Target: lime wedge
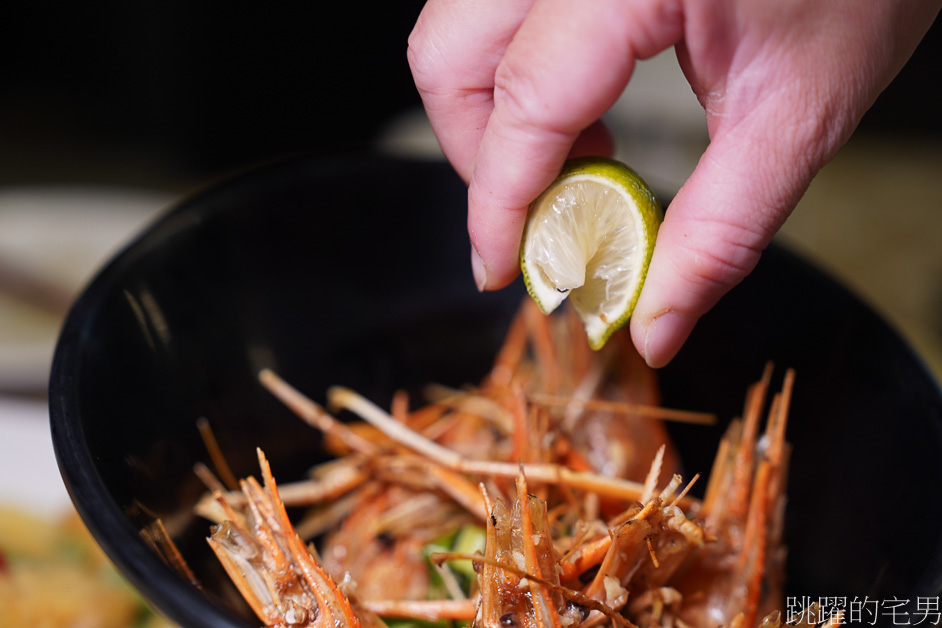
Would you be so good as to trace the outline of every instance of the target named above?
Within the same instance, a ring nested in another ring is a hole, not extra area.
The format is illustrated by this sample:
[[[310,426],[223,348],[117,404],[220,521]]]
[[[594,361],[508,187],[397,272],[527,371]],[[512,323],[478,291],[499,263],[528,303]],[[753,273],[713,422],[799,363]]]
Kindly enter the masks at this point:
[[[613,332],[627,324],[639,295],[654,248],[656,234],[663,217],[663,211],[653,193],[638,174],[618,161],[597,157],[568,160],[560,175],[530,206],[521,244],[520,265],[528,292],[544,313],[549,314],[568,297],[584,324],[590,346],[597,350],[604,345]]]

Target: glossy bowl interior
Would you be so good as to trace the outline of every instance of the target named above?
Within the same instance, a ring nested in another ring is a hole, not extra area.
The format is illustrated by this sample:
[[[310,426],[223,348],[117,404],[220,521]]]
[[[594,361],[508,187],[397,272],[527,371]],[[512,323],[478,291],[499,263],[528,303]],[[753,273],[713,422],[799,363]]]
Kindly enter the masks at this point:
[[[57,346],[50,386],[53,439],[62,475],[80,515],[112,560],[155,607],[183,626],[242,627],[258,623],[237,600],[204,540],[209,526],[189,512],[203,488],[192,471],[195,462],[209,462],[195,425],[200,416],[208,419],[237,476],[256,474],[255,446],[265,449],[278,481],[295,479],[320,458],[317,435],[295,418],[256,383],[258,369],[270,366],[318,401],[332,383],[350,386],[383,404],[397,387],[416,390],[429,380],[454,385],[478,381],[485,372],[524,293],[519,283],[498,293],[478,294],[469,273],[464,184],[443,164],[363,157],[327,163],[304,158],[269,166],[229,180],[181,203],[105,267],[72,309]],[[723,423],[740,413],[746,386],[757,379],[766,361],[798,370],[789,434],[793,446],[786,530],[789,596],[865,596],[882,599],[938,595],[942,578],[942,530],[932,504],[942,480],[942,398],[938,387],[912,352],[878,316],[836,283],[786,251],[773,246],[752,275],[701,322],[680,356],[659,374],[666,405],[717,412]],[[675,426],[671,428],[689,473],[708,470],[723,427]],[[179,576],[149,549],[139,532],[158,516],[166,523],[200,582],[199,587]]]

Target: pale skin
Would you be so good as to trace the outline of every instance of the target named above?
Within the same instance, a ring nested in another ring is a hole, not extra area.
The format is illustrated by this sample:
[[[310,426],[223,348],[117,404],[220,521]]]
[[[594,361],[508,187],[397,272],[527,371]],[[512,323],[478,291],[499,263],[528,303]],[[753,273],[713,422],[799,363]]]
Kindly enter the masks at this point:
[[[630,80],[636,62],[673,47],[685,75],[705,111],[710,143],[692,174],[675,196],[660,230],[649,272],[630,324],[632,341],[650,366],[664,366],[676,355],[699,319],[754,268],[762,252],[803,195],[815,174],[849,138],[865,112],[907,61],[940,10],[941,0],[587,0],[428,0],[409,39],[408,60],[433,129],[448,160],[468,184],[468,226],[472,247],[472,268],[479,290],[503,288],[517,276],[520,238],[528,204],[555,178],[567,156],[611,154],[613,143],[600,118],[613,105]]]

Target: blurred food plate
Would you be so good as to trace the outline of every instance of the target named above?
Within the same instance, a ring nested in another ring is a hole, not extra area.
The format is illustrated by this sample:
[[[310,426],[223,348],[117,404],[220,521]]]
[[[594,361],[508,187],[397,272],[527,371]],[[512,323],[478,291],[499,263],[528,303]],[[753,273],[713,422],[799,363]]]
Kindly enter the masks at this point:
[[[76,626],[95,626],[101,628],[173,628],[173,624],[152,612],[133,589],[118,574],[82,524],[74,510],[58,470],[52,446],[48,411],[46,401],[0,395],[0,549],[0,626],[44,626],[48,628],[72,628]]]

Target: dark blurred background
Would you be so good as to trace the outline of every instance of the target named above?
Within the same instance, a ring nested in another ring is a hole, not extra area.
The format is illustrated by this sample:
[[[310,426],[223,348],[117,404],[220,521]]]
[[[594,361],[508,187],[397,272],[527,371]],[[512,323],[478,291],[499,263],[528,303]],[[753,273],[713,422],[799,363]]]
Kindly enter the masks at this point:
[[[424,3],[419,0],[301,3],[212,3],[175,0],[110,0],[90,3],[10,2],[0,17],[0,390],[43,392],[61,317],[85,283],[116,249],[177,200],[233,172],[300,152],[328,157],[393,145],[439,157],[406,61],[407,38]],[[884,310],[942,371],[942,236],[942,146],[940,25],[936,22],[910,62],[866,116],[853,140],[816,180],[781,236]],[[671,50],[638,65],[632,84],[607,117],[619,148],[616,156],[631,164],[666,198],[673,194],[692,171],[707,141],[703,114],[680,72]]]
[[[133,0],[125,2],[87,3],[10,3],[0,19],[0,77],[0,184],[51,181],[96,181],[152,184],[210,177],[270,158],[302,151],[325,153],[366,147],[390,117],[419,102],[406,61],[406,40],[423,3],[413,0],[389,2],[223,3]]]
[[[9,3],[0,19],[0,184],[75,181],[127,182],[154,185],[210,177],[266,159],[300,151],[324,153],[366,147],[390,119],[418,101],[405,58],[407,37],[423,3],[415,0],[389,2],[219,3],[143,0],[91,3]],[[861,133],[941,134],[940,35],[936,25],[907,67],[866,117]]]

